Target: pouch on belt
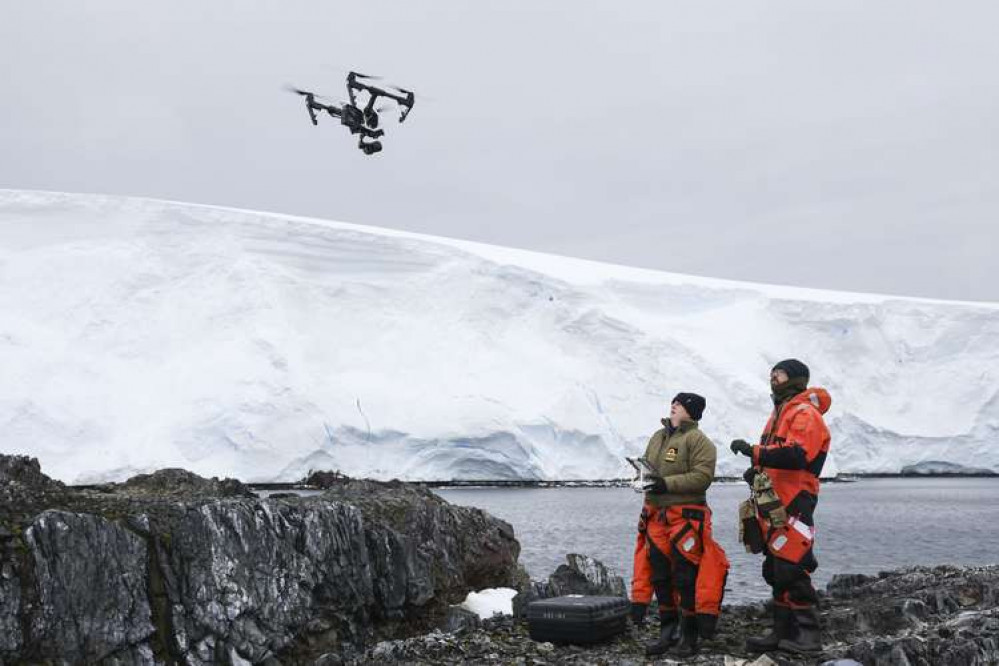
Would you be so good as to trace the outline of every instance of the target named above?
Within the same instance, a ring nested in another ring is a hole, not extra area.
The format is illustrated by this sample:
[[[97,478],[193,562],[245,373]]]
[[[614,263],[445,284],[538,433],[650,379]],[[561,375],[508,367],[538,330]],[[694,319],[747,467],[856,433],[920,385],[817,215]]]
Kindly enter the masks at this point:
[[[814,540],[815,528],[806,524],[796,517],[791,517],[786,526],[772,530],[767,546],[769,550],[774,556],[795,564],[799,563],[812,547]]]
[[[787,524],[787,515],[786,510],[782,504],[780,498],[774,489],[771,480],[765,471],[761,471],[753,478],[753,495],[760,514],[772,528],[781,528]]]
[[[754,499],[748,499],[739,504],[739,540],[744,546],[747,552],[756,554],[764,551],[766,545],[762,529],[757,518],[757,507]]]

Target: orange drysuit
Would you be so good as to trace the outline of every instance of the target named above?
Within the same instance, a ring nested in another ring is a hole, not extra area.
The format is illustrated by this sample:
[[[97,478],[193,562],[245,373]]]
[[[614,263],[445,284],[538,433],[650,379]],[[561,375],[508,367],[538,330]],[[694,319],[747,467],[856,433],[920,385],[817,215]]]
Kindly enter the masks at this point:
[[[812,549],[815,535],[814,518],[820,487],[819,477],[829,449],[830,435],[822,416],[831,406],[831,398],[824,388],[808,388],[774,408],[757,446],[753,446],[752,455],[753,464],[767,473],[778,496],[788,515],[788,524],[774,529],[763,515],[759,516],[767,546],[763,570],[764,577],[773,590],[774,599],[778,604],[796,607],[812,606],[818,598],[809,578],[818,565]]]
[[[657,508],[647,503],[642,510],[635,547],[632,598],[634,602],[649,604],[655,591],[661,615],[675,613],[678,606],[683,615],[697,615],[698,634],[709,639],[713,635],[719,614],[729,563],[723,550],[712,538],[710,509],[706,506],[689,504]]]

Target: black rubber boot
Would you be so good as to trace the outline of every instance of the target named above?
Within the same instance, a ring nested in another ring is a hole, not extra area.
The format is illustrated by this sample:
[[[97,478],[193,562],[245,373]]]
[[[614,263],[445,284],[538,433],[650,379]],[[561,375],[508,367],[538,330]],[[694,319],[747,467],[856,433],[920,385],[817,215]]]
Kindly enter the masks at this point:
[[[666,653],[679,639],[679,624],[676,609],[664,612],[660,612],[660,635],[657,640],[647,643],[645,647],[645,654],[648,656],[660,655]]]
[[[802,607],[804,608],[788,609],[797,627],[796,637],[792,638],[780,639],[778,649],[789,652],[801,654],[814,654],[822,651],[821,638],[821,631],[818,613],[814,606]]]
[[[648,608],[648,603],[632,602],[630,609],[630,618],[634,627],[643,627]]]
[[[774,625],[770,632],[762,636],[756,637],[751,637],[746,640],[746,648],[748,652],[761,653],[777,650],[781,640],[796,638],[797,631],[791,611],[788,606],[773,604],[773,617]]]
[[[675,654],[679,657],[684,658],[692,656],[696,654],[698,650],[698,638],[699,636],[697,618],[695,614],[685,614],[681,617],[680,624],[680,641]]]

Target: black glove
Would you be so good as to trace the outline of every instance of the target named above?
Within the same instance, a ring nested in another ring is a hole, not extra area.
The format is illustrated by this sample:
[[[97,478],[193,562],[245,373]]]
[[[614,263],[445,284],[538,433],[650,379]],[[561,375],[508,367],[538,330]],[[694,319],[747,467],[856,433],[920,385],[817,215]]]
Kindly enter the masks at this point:
[[[752,457],[752,446],[746,440],[739,439],[731,441],[730,448],[732,452],[738,454],[740,453],[749,457]]]
[[[755,467],[749,467],[744,473],[742,477],[751,488],[755,477],[759,474],[759,470]]]
[[[648,608],[648,604],[633,602],[631,603],[630,614],[631,620],[634,626],[639,627],[643,626]]]
[[[645,491],[651,494],[664,494],[668,493],[667,484],[663,478],[655,476],[650,476],[645,479],[645,485],[644,487]]]

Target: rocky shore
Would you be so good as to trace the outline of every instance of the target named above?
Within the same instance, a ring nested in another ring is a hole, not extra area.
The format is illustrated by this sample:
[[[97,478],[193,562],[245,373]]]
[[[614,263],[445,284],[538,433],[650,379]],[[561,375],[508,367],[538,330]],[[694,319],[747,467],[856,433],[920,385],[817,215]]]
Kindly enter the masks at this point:
[[[679,662],[704,666],[810,666],[818,664],[881,666],[982,666],[999,663],[999,566],[964,568],[941,566],[907,568],[874,576],[850,575],[834,576],[822,598],[823,640],[826,648],[822,656],[804,658],[776,652],[765,655],[751,655],[742,648],[746,636],[764,633],[769,626],[769,611],[764,603],[724,607],[716,638],[702,642],[701,654]],[[648,621],[643,628],[629,627],[628,633],[606,644],[593,646],[561,646],[530,641],[526,626],[509,615],[482,622],[480,626],[467,626],[454,633],[437,632],[401,641],[382,642],[367,652],[358,663],[455,664],[514,664],[528,666],[555,664],[590,665],[634,665],[679,663],[668,656],[653,659],[644,657],[644,643],[657,637],[657,623]],[[544,586],[554,586],[557,593],[607,594],[621,584],[600,575],[581,583],[587,576],[585,567],[570,575],[572,557],[568,566],[561,567]]]
[[[182,470],[164,470],[120,483],[75,490],[45,476],[34,459],[0,455],[0,666],[28,664],[346,665],[361,664],[671,664],[670,658],[645,659],[642,644],[657,634],[654,620],[608,643],[586,647],[533,642],[520,615],[533,599],[570,594],[624,595],[625,582],[591,558],[574,554],[545,581],[530,581],[517,563],[519,546],[509,525],[479,510],[451,505],[418,485],[351,480],[339,475],[321,475],[307,480],[323,492],[307,498],[284,492],[262,499],[237,480],[204,479]],[[743,652],[744,637],[765,631],[770,613],[764,604],[725,607],[716,637],[685,663],[748,666],[861,663],[878,666],[999,665],[999,565],[979,568],[909,568],[873,576],[843,575],[834,578],[822,595],[825,654],[807,660],[777,653],[760,656]],[[472,590],[509,586],[519,590],[512,615],[483,620],[456,605]]]
[[[259,499],[237,480],[203,479],[183,470],[167,470],[77,492],[43,475],[35,459],[0,455],[0,664],[311,664],[324,654],[326,663],[355,658],[379,639],[411,635],[445,624],[449,606],[464,599],[471,589],[517,585],[519,546],[509,525],[475,509],[453,506],[424,489],[397,483],[378,483],[337,478],[323,493],[312,497],[283,496]]]

